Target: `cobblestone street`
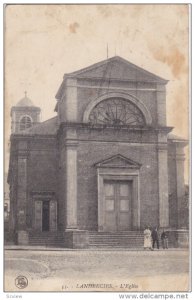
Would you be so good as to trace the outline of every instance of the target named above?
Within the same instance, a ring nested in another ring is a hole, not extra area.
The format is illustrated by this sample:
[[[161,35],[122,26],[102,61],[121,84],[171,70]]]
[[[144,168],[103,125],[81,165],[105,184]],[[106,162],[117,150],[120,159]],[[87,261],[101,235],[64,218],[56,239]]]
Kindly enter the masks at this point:
[[[85,291],[89,290],[110,291],[183,291],[189,290],[189,255],[188,251],[179,250],[157,251],[151,251],[103,250],[67,250],[63,251],[17,250],[5,250],[5,291],[19,291],[15,284],[15,279],[20,275],[25,276],[28,280],[28,285],[24,291]]]

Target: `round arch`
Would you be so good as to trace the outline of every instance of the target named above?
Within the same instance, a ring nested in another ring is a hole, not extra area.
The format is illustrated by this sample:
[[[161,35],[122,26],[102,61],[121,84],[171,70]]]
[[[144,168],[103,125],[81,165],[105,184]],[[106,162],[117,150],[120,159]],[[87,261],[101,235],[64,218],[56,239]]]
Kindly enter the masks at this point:
[[[21,116],[19,120],[19,128],[20,130],[24,130],[30,128],[32,126],[33,120],[31,116],[26,114],[25,114]]]
[[[137,106],[143,114],[146,122],[146,125],[151,125],[152,123],[152,118],[150,113],[146,106],[145,107],[144,103],[134,96],[129,94],[123,93],[115,93],[111,92],[113,93],[107,93],[97,98],[90,101],[85,110],[83,116],[83,121],[84,123],[88,123],[89,121],[89,117],[90,113],[94,107],[102,101],[114,97],[121,98],[130,102]]]

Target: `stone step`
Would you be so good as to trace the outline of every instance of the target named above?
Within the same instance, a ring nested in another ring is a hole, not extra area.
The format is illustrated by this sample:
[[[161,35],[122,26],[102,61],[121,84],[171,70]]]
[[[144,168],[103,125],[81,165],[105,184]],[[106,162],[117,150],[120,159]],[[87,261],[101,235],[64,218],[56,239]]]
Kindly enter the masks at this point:
[[[31,237],[50,237],[63,236],[63,233],[60,234],[59,232],[30,232],[29,235]]]
[[[102,236],[100,235],[101,236],[97,235],[89,235],[90,238],[123,238],[121,239],[130,238],[137,238],[135,237],[140,238],[144,238],[143,236],[139,235],[125,235],[127,236],[113,235]]]
[[[62,239],[40,239],[32,238],[34,239],[30,238],[29,240],[33,242],[60,242],[64,240]]]
[[[125,241],[129,242],[133,242],[135,241],[142,242],[145,241],[141,238],[135,238],[125,239],[117,238],[113,239],[115,238],[105,239],[99,239],[101,238],[95,239],[90,239],[89,237],[89,241],[94,242],[104,242],[102,241],[109,242],[118,242],[116,241],[127,242]]]
[[[135,241],[139,242],[143,242],[144,240],[142,238],[136,239],[131,239],[133,238],[129,239],[114,238],[116,239],[113,238],[107,239],[96,238],[98,239],[90,239],[89,237],[89,241],[94,242],[105,242],[103,241],[108,242],[119,242],[117,241],[124,242],[135,242],[133,241],[137,242]]]
[[[38,239],[47,239],[52,238],[50,239],[59,238],[63,238],[63,236],[56,236],[58,235],[54,236],[40,236],[38,235],[34,236],[36,235],[33,236],[29,235],[29,237],[33,239],[33,238]]]
[[[29,243],[30,245],[39,246],[37,245],[44,246],[49,246],[60,247],[64,245],[64,238],[62,233],[56,232],[30,232],[29,237]]]
[[[124,232],[89,232],[89,248],[128,248],[126,249],[131,248],[131,249],[136,248],[140,249],[143,248],[144,237],[143,232],[139,231],[126,231]]]
[[[64,248],[64,242],[63,244],[57,243],[29,243],[29,245],[34,246],[43,246],[47,247],[60,248]]]
[[[112,239],[118,238],[125,239],[130,238],[134,239],[135,238],[143,239],[145,237],[139,236],[89,236],[89,238],[93,239],[97,239],[97,238],[101,239],[114,238]]]
[[[141,249],[144,247],[140,245],[139,246],[137,245],[113,245],[103,244],[99,245],[93,244],[95,245],[89,245],[88,249],[89,247],[90,249],[97,248],[110,248],[108,249],[118,248],[133,249]]]
[[[37,243],[35,244],[42,243],[61,243],[65,242],[61,240],[62,241],[58,240],[59,241],[53,240],[40,240],[32,239],[34,240],[30,239],[29,242],[32,243]]]
[[[132,231],[116,232],[95,232],[91,231],[90,230],[89,235],[122,235],[120,236],[125,235],[132,235],[136,234],[137,236],[137,234],[144,235],[142,232],[138,231]]]
[[[64,245],[64,240],[47,239],[35,239],[37,238],[31,239],[30,237],[29,242],[29,244],[32,245],[55,245],[57,246],[61,244],[62,245]]]
[[[123,245],[126,244],[143,245],[143,241],[142,240],[138,241],[137,239],[137,241],[133,240],[129,241],[130,240],[126,241],[117,240],[113,241],[105,241],[107,240],[97,241],[98,240],[94,241],[90,241],[89,239],[89,244],[112,244],[110,245],[119,244]]]

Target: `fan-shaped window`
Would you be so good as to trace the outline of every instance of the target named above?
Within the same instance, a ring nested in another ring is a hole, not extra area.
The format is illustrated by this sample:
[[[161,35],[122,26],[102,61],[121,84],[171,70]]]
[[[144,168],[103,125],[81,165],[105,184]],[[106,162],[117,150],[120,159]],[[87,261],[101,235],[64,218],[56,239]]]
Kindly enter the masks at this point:
[[[95,106],[91,112],[89,116],[89,122],[93,124],[101,124],[122,125],[144,125],[145,123],[145,119],[142,113],[138,107],[134,104],[129,101],[119,98],[111,98],[102,101]]]
[[[32,125],[32,119],[28,116],[26,115],[22,117],[20,121],[20,130],[24,130],[31,127]]]

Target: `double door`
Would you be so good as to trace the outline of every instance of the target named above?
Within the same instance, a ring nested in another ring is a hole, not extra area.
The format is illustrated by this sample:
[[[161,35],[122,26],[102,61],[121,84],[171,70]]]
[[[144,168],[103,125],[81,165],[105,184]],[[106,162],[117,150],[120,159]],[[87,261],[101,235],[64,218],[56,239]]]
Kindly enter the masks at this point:
[[[126,231],[131,230],[132,226],[132,209],[133,204],[132,181],[106,180],[104,182],[104,231]]]
[[[57,202],[52,200],[37,200],[35,201],[34,220],[35,220],[34,225],[35,229],[41,231],[56,231],[57,229]]]

